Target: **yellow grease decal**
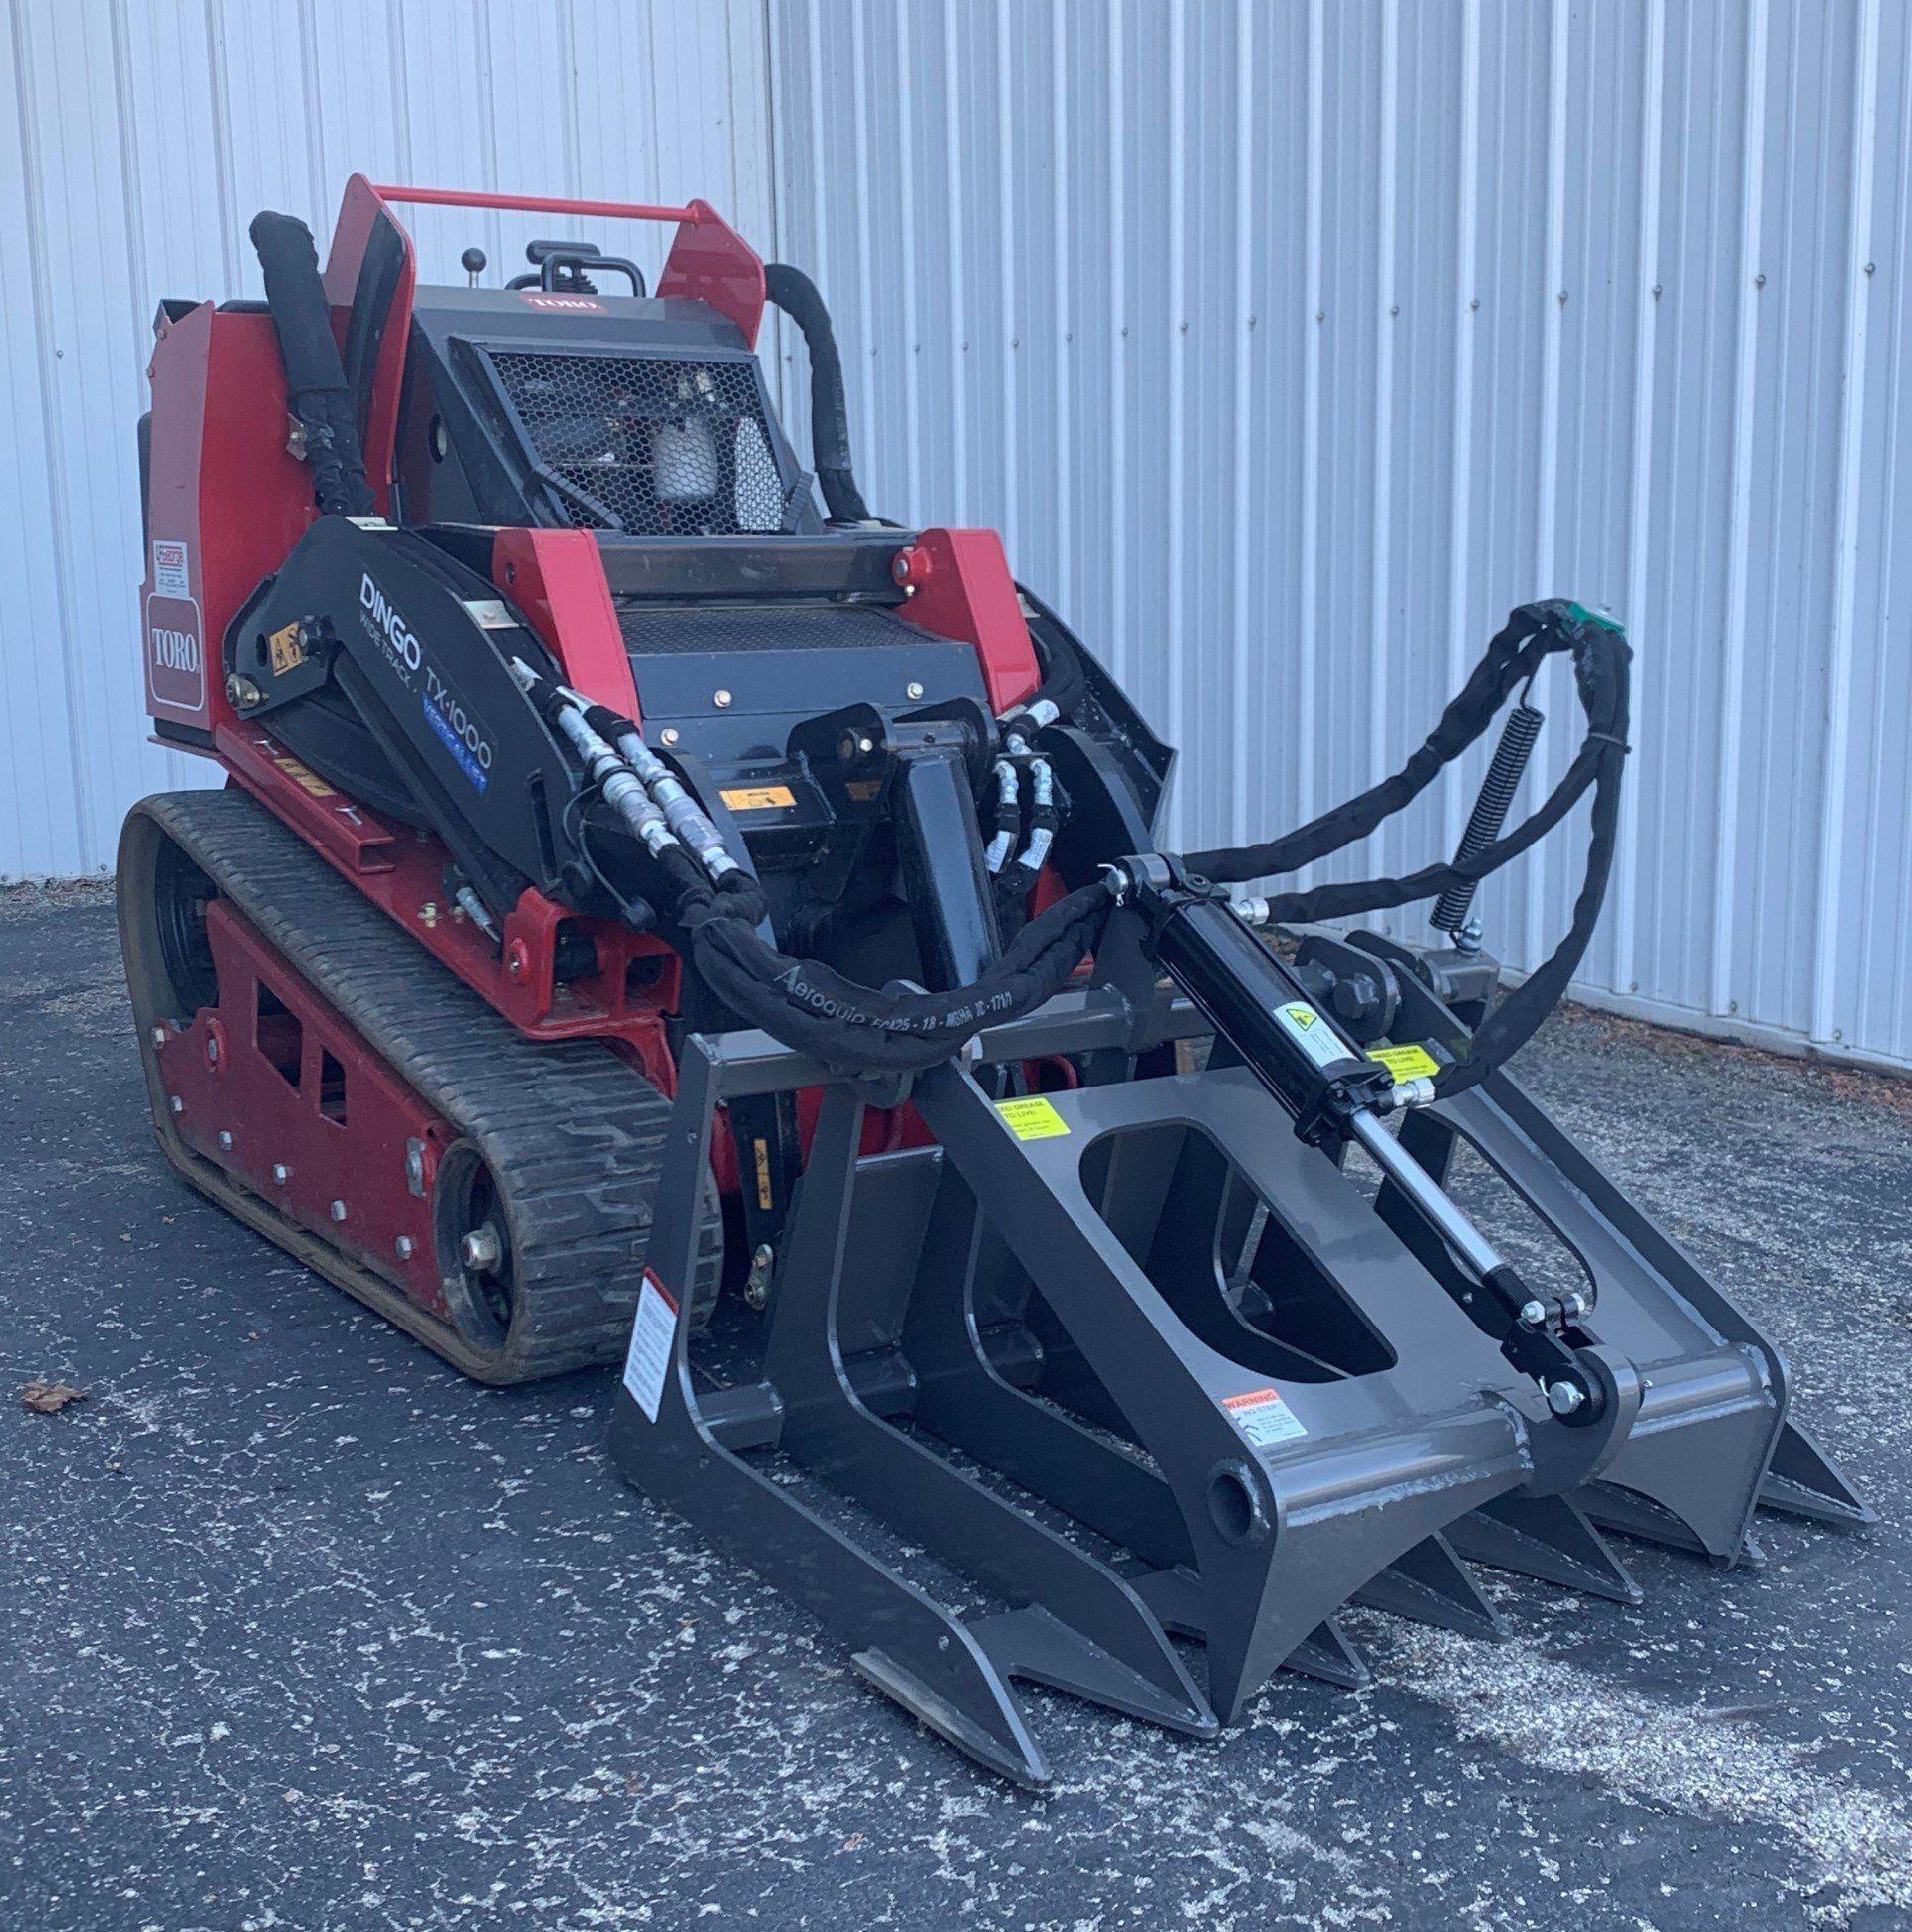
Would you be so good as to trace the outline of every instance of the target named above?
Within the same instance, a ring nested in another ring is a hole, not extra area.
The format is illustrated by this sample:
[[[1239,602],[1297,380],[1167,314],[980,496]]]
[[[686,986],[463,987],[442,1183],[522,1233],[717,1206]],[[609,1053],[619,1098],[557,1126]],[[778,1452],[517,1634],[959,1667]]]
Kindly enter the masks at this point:
[[[300,623],[295,620],[269,635],[267,639],[272,669],[275,675],[284,675],[306,661],[307,654],[300,637]]]
[[[996,1108],[1019,1142],[1070,1135],[1072,1130],[1049,1099],[1042,1095],[998,1101]]]
[[[720,790],[720,796],[725,806],[734,811],[750,811],[792,808],[795,802],[792,790],[783,784],[759,787],[727,789]]]
[[[761,1211],[769,1211],[773,1205],[773,1194],[768,1141],[757,1137],[754,1141],[754,1162],[758,1204]]]
[[[1367,1058],[1385,1066],[1397,1082],[1436,1077],[1441,1071],[1440,1064],[1420,1045],[1411,1044],[1398,1046],[1385,1046],[1368,1050]]]
[[[336,792],[308,768],[298,761],[287,756],[274,755],[272,762],[313,798],[331,798],[337,796]]]

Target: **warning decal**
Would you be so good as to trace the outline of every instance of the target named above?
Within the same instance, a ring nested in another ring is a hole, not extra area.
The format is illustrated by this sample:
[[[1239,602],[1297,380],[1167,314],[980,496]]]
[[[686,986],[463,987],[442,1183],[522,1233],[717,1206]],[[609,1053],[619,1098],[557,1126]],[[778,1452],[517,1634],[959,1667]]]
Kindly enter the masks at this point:
[[[267,639],[272,669],[276,676],[287,674],[306,661],[307,653],[302,639],[300,622],[296,619],[269,635]]]
[[[1225,1398],[1222,1404],[1230,1419],[1249,1442],[1259,1448],[1273,1446],[1303,1437],[1308,1431],[1276,1388],[1264,1388]]]
[[[1035,1096],[998,1101],[995,1106],[1019,1142],[1070,1135],[1072,1130],[1051,1101],[1046,1097]]]
[[[1441,1072],[1440,1063],[1421,1045],[1410,1044],[1399,1046],[1384,1046],[1368,1049],[1367,1058],[1384,1066],[1397,1082],[1436,1077]]]
[[[192,597],[188,545],[183,540],[153,539],[151,545],[152,596],[179,601],[190,601]]]
[[[721,789],[719,795],[726,807],[733,811],[751,811],[792,808],[795,803],[794,794],[787,785],[768,785],[760,787]]]
[[[647,1268],[640,1289],[632,1336],[623,1375],[623,1384],[651,1424],[657,1422],[666,1377],[672,1361],[678,1305]]]
[[[1316,1065],[1324,1069],[1354,1058],[1351,1051],[1343,1045],[1329,1023],[1305,1001],[1290,1001],[1274,1008],[1274,1016],[1288,1034],[1300,1044]]]
[[[338,796],[335,791],[308,768],[297,760],[285,755],[273,755],[272,763],[312,798],[329,799]]]

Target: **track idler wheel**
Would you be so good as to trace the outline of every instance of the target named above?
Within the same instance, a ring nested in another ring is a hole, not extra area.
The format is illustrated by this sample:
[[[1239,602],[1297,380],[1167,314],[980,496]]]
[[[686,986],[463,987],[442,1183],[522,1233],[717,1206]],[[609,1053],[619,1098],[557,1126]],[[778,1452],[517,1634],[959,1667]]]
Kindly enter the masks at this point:
[[[434,1191],[435,1250],[441,1282],[454,1324],[471,1347],[492,1352],[504,1349],[516,1310],[512,1239],[497,1184],[474,1142],[460,1139],[446,1152],[439,1164]]]

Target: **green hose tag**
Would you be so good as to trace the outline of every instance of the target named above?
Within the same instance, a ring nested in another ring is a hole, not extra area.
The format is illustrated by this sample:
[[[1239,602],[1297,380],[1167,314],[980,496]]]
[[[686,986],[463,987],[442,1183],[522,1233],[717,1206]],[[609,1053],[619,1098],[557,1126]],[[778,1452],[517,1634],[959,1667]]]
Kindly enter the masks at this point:
[[[1625,636],[1624,625],[1609,611],[1593,611],[1577,602],[1570,602],[1567,606],[1568,615],[1579,623],[1596,627],[1621,636]]]

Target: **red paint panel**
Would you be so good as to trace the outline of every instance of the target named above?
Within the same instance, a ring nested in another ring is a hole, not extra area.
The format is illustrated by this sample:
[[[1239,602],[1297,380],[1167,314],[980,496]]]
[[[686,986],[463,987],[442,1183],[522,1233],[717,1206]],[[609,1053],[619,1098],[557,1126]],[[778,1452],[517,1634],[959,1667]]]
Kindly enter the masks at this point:
[[[926,529],[897,559],[894,573],[910,594],[899,614],[908,621],[936,635],[973,644],[981,660],[991,708],[998,716],[1032,696],[1041,684],[1040,669],[1000,537],[992,529]]]
[[[650,1067],[663,1055],[663,1018],[680,1004],[681,965],[664,941],[608,920],[581,918],[529,888],[505,919],[503,953],[446,900],[443,881],[449,855],[433,838],[380,820],[314,775],[256,724],[221,727],[214,736],[218,754],[241,784],[431,954],[532,1039],[598,1038],[630,1047]],[[556,980],[555,953],[560,928],[568,923],[590,938],[597,954],[595,970],[567,983]]]
[[[402,245],[404,262],[393,289],[372,381],[363,440],[366,471],[379,514],[390,517],[398,415],[417,278],[415,250],[409,234],[384,205],[383,193],[360,174],[354,174],[347,184],[323,278],[326,297],[332,307],[334,327],[343,349],[349,316],[366,250],[378,222],[387,222]]]
[[[447,1123],[365,1047],[354,1028],[300,978],[226,899],[208,905],[206,927],[221,990],[217,1007],[203,1010],[158,1049],[167,1093],[181,1102],[172,1123],[191,1149],[241,1178],[262,1198],[393,1283],[417,1306],[442,1319],[448,1315],[435,1263],[430,1195],[437,1158],[456,1136]],[[425,1192],[412,1195],[407,1180],[407,1150],[412,1139],[425,1143]],[[334,1217],[333,1203],[343,1203],[344,1219]]]
[[[511,528],[498,531],[492,553],[492,582],[543,640],[563,669],[564,680],[577,691],[641,724],[638,695],[596,537],[588,531]]]
[[[231,717],[223,692],[222,645],[227,626],[263,577],[277,570],[314,517],[309,471],[286,451],[286,394],[276,340],[267,316],[220,313],[208,302],[162,327],[149,367],[152,415],[148,485],[148,538],[141,607],[148,707],[154,717],[207,730]]]
[[[658,282],[657,295],[701,300],[737,324],[747,346],[754,349],[766,300],[763,263],[753,249],[704,201],[694,200],[680,225]]]

